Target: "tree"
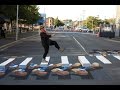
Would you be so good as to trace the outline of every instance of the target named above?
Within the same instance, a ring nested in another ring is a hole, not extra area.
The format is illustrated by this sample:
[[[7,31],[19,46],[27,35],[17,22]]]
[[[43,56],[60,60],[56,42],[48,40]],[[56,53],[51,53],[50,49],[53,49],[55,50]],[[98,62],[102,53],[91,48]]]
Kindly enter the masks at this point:
[[[40,9],[36,6],[38,5],[30,5],[29,8],[29,17],[27,18],[27,22],[28,24],[32,24],[32,30],[33,28],[33,24],[35,24],[40,17],[40,15],[38,11]]]
[[[97,17],[89,16],[84,22],[84,24],[85,26],[87,21],[87,27],[90,29],[96,29],[94,28],[99,27],[99,25],[103,23],[103,21]]]
[[[14,5],[0,5],[1,10],[0,8],[0,13],[7,17],[8,17],[13,20],[17,19],[16,18],[16,7],[18,6]]]
[[[39,18],[39,15],[40,17],[38,10],[40,9],[36,6],[38,5],[19,5],[19,23],[23,24],[21,23],[26,24],[32,24],[32,26],[35,22],[36,24],[36,22]],[[0,5],[0,13],[9,18],[10,18],[11,23],[12,25],[12,21],[16,20],[17,5]]]
[[[92,29],[92,24],[94,27],[94,17],[93,16],[89,16],[86,21],[83,22],[83,25],[86,24],[87,21],[87,27],[90,29]]]
[[[39,11],[38,13],[39,7],[38,9],[37,5],[20,5],[20,10],[19,11],[20,15],[19,13],[19,19],[23,19],[27,21],[27,23],[30,23],[31,24],[36,22],[39,18]]]
[[[20,10],[19,11],[20,15],[19,13],[19,19],[20,21],[18,22],[28,24],[32,24],[32,30],[33,28],[33,24],[35,24],[40,17],[40,15],[38,11],[40,9],[36,6],[38,5],[20,5]]]
[[[105,25],[110,25],[109,21],[107,20],[109,19],[105,19],[104,21]]]
[[[115,24],[115,18],[109,18],[111,19],[106,19],[105,18],[104,23],[110,25],[111,24]]]
[[[55,27],[58,26],[64,26],[64,23],[62,22],[57,18],[54,20],[54,23]]]
[[[15,20],[16,20],[16,12],[17,6],[15,5],[0,5],[0,13],[9,18],[11,23],[11,27],[12,25],[12,21]]]

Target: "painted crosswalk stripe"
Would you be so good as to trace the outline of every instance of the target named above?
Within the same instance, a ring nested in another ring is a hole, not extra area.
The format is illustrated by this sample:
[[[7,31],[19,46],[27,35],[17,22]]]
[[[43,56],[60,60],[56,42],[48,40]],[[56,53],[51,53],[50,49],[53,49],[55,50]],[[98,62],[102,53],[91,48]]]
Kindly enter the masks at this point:
[[[119,60],[120,60],[120,56],[118,55],[112,55]]]
[[[50,58],[50,56],[48,56],[46,57],[46,61],[48,61],[48,62],[42,62],[40,63],[40,67],[48,67],[48,65]]]
[[[62,67],[69,67],[69,63],[68,58],[67,56],[61,56]]]
[[[91,66],[91,63],[87,60],[85,56],[78,56],[78,59],[80,63],[81,63],[83,67],[87,67]]]
[[[0,69],[1,69],[5,71],[9,65],[11,63],[16,59],[14,58],[9,58],[8,60],[0,64]]]
[[[23,62],[19,64],[19,68],[24,69],[28,66],[32,59],[32,57],[27,57],[29,58],[26,58]]]
[[[96,55],[96,58],[105,64],[112,64],[110,61],[103,56],[101,55]]]

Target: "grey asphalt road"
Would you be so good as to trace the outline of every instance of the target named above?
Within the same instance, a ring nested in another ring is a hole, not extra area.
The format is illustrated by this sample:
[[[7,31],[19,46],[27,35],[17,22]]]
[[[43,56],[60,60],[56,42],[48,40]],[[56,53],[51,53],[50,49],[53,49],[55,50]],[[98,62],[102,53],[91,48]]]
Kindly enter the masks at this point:
[[[80,61],[78,61],[78,56],[80,56],[82,55],[86,57],[90,63],[97,62],[101,64],[103,68],[92,71],[89,71],[89,75],[85,76],[80,76],[73,73],[71,73],[69,74],[71,75],[63,76],[54,75],[52,72],[48,71],[49,73],[47,76],[43,77],[39,77],[31,74],[31,72],[24,78],[18,78],[11,76],[11,71],[8,70],[5,76],[0,78],[0,85],[114,85],[119,85],[120,83],[120,67],[119,69],[120,64],[120,60],[119,60],[111,55],[104,56],[112,63],[110,64],[106,64],[97,59],[96,56],[89,56],[89,52],[93,51],[94,49],[103,50],[105,49],[110,50],[120,50],[120,42],[111,41],[108,39],[103,38],[99,38],[92,34],[86,33],[60,32],[61,33],[56,33],[56,35],[50,39],[57,41],[60,46],[65,48],[65,51],[61,53],[53,46],[50,46],[50,50],[49,51],[48,56],[50,56],[50,64],[60,63],[61,61],[61,56],[68,56],[69,63],[73,64]],[[23,61],[28,57],[32,57],[32,63],[40,64],[42,58],[42,54],[44,53],[40,38],[38,34],[22,40],[8,47],[7,46],[3,48],[2,49],[0,52],[0,63],[4,62],[5,60],[10,58],[11,57],[15,57],[15,64],[19,64]]]

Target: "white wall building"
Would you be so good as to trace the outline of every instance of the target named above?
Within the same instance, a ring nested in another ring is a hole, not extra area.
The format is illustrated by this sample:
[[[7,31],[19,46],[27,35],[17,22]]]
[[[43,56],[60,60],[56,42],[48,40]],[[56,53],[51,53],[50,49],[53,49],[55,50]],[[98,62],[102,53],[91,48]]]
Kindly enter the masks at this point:
[[[117,8],[116,13],[116,25],[115,36],[119,36],[120,38],[120,5],[117,5],[116,10]]]

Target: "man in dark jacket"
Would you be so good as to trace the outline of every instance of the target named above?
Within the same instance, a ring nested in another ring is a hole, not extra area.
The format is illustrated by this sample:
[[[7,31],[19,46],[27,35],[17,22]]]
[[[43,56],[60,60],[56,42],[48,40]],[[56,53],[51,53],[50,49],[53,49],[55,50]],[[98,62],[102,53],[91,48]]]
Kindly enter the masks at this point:
[[[45,59],[47,55],[49,50],[49,46],[54,45],[59,51],[63,52],[65,50],[62,48],[60,48],[57,42],[50,39],[48,39],[55,35],[56,34],[51,35],[47,34],[46,29],[45,31],[44,26],[40,26],[40,33],[42,45],[44,48],[45,53],[44,51],[42,62],[47,62]]]

